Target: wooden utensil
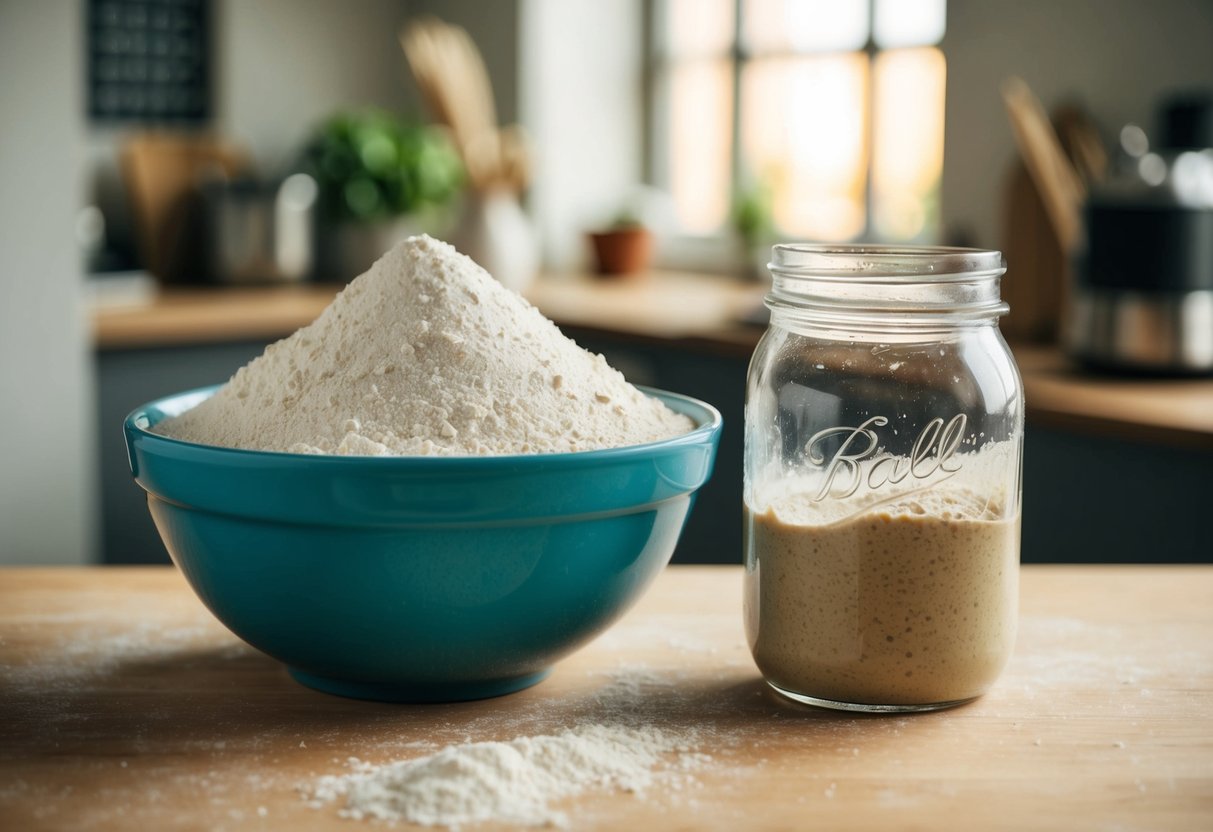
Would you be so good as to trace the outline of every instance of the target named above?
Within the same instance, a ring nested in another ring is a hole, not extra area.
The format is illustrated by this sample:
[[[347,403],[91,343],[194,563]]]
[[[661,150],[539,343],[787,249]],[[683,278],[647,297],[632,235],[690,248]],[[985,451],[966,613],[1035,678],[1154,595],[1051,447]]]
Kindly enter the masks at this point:
[[[1009,265],[1008,278],[1002,282],[1002,297],[1010,307],[1010,313],[999,325],[1007,337],[1022,341],[1051,342],[1057,339],[1061,312],[1067,301],[1068,260],[1052,224],[1040,193],[1025,165],[1018,160],[1006,179],[1002,210],[1003,227],[1001,245]]]
[[[1011,77],[1002,84],[1001,91],[1012,125],[1017,146],[1028,170],[1042,198],[1051,223],[1064,252],[1070,253],[1075,250],[1082,236],[1081,208],[1086,196],[1086,190],[1074,167],[1066,157],[1057,135],[1040,102],[1022,79]]]
[[[191,243],[190,199],[201,180],[208,175],[233,177],[248,168],[248,156],[240,149],[214,137],[167,133],[145,133],[134,136],[125,143],[120,154],[124,183],[131,198],[141,256],[147,269],[164,282],[178,282],[186,277],[184,273],[195,258],[187,251]]]
[[[516,125],[499,130],[490,79],[481,54],[465,29],[425,16],[413,22],[400,33],[400,42],[423,99],[438,121],[449,127],[455,144],[462,156],[472,187],[481,192],[494,188],[505,188],[516,193],[526,188],[529,172],[529,144],[521,127]]]
[[[1053,118],[1061,145],[1083,183],[1088,187],[1103,181],[1107,173],[1109,156],[1096,126],[1087,111],[1071,103],[1055,110]]]

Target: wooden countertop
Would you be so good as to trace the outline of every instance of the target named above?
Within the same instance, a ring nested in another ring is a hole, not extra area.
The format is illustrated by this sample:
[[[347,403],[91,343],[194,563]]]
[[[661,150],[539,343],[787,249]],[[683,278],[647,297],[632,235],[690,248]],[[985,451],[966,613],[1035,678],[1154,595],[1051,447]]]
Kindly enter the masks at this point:
[[[698,340],[712,346],[733,346],[741,354],[749,356],[762,330],[737,323],[740,316],[760,305],[765,288],[722,277],[677,273],[663,273],[632,280],[599,280],[583,275],[564,275],[542,278],[525,294],[545,315],[563,325],[662,341]],[[179,287],[162,290],[150,304],[96,308],[92,314],[93,340],[97,349],[106,350],[279,338],[313,321],[342,287],[326,283],[283,287]]]
[[[254,340],[276,340],[313,321],[333,299],[340,287],[322,284],[250,288],[178,287],[162,289],[149,304],[95,308],[91,315],[94,345],[99,350],[131,349]]]
[[[1080,370],[1064,357],[1057,348],[1013,343],[1012,349],[1023,378],[1029,424],[1091,434],[1098,434],[1136,442],[1157,442],[1206,451],[1213,450],[1213,378],[1177,379],[1097,375]]]
[[[278,664],[245,646],[212,619],[172,568],[8,569],[0,572],[0,828],[15,830],[245,829],[354,830],[380,827],[339,818],[336,805],[310,808],[297,789],[324,774],[344,773],[349,756],[376,763],[419,756],[447,744],[549,733],[582,721],[616,720],[699,731],[698,751],[709,756],[684,792],[651,791],[646,795],[592,793],[562,804],[578,829],[1056,829],[1193,830],[1213,826],[1213,567],[1030,567],[1023,568],[1021,630],[1014,658],[995,690],[969,706],[926,715],[874,717],[813,710],[784,701],[767,691],[750,659],[741,630],[740,567],[670,567],[635,609],[596,642],[559,664],[551,678],[530,690],[498,699],[452,705],[410,706],[369,703],[330,697],[295,684]]]
[[[664,272],[632,281],[604,281],[581,276],[559,276],[540,279],[527,294],[541,311],[575,336],[606,336],[638,344],[662,345],[709,354],[749,357],[763,329],[739,321],[759,304],[765,288],[725,278]],[[1029,424],[1110,436],[1213,451],[1213,379],[1149,379],[1093,375],[1075,370],[1055,348],[1017,344],[1012,346],[1024,376]],[[99,350],[132,349],[241,340],[266,340],[279,338],[312,321],[332,299],[340,287],[315,285],[283,288],[175,289],[163,292],[152,304],[140,307],[101,309],[93,313],[94,342]]]

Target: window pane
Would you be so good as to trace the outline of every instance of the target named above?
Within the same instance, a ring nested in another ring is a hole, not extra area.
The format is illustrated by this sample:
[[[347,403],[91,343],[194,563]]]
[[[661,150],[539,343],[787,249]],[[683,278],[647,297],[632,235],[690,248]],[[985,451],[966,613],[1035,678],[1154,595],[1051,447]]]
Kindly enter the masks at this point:
[[[868,40],[869,28],[869,0],[744,0],[743,23],[746,48],[754,53],[777,51],[788,52],[850,51],[862,48]]]
[[[885,51],[877,56],[875,66],[875,145],[873,159],[874,230],[883,240],[906,241],[932,235],[938,220],[938,192],[943,160],[944,108],[946,66],[942,53],[936,48]]]
[[[667,0],[665,5],[664,40],[669,51],[674,57],[699,56],[720,56],[730,54],[733,45],[735,24],[735,9],[733,0]]]
[[[878,46],[884,48],[934,45],[942,40],[946,26],[946,0],[875,0],[874,38]]]
[[[733,105],[731,60],[722,59],[681,62],[671,68],[669,96],[669,130],[668,159],[669,183],[680,225],[689,233],[708,233],[718,230],[726,219],[730,195]]]
[[[801,237],[829,241],[846,240],[862,234],[865,226],[865,198],[867,158],[866,135],[868,60],[863,52],[819,57],[757,59],[746,66],[743,76],[742,146],[748,171],[771,189],[775,222],[783,232]]]

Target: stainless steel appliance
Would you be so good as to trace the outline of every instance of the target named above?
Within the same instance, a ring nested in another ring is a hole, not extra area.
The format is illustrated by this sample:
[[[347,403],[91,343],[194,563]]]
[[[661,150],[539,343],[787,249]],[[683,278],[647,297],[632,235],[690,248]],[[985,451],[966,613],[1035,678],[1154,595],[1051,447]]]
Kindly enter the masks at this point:
[[[1085,208],[1085,244],[1076,259],[1069,317],[1064,334],[1068,352],[1088,364],[1108,369],[1186,374],[1213,373],[1213,146],[1213,96],[1173,102],[1164,112],[1164,148],[1156,153],[1140,152],[1125,172],[1092,192]]]
[[[1097,197],[1087,207],[1088,250],[1079,258],[1067,342],[1072,353],[1089,363],[1110,368],[1186,372],[1213,372],[1213,209],[1199,209],[1170,205],[1147,205]]]
[[[203,188],[207,234],[208,274],[216,282],[231,284],[278,283],[301,281],[313,276],[316,264],[316,229],[318,189],[313,177],[297,172],[276,183],[266,184],[250,180],[238,180],[210,183]]]

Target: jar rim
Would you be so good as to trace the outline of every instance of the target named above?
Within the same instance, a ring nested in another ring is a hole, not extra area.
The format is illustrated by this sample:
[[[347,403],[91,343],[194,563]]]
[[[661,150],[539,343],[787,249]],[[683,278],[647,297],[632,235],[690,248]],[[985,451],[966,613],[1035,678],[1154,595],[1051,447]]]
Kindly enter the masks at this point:
[[[1000,251],[976,248],[941,246],[906,246],[902,245],[781,243],[772,246],[772,260],[767,267],[774,273],[790,276],[808,276],[827,279],[838,278],[858,282],[948,282],[1000,276],[1006,271],[1006,260]]]
[[[857,324],[888,325],[893,314],[903,327],[960,325],[993,320],[1009,311],[999,294],[1000,279],[1007,269],[1000,251],[958,247],[849,244],[790,244],[774,245],[769,266],[773,281],[765,302],[771,310],[821,322],[845,320]]]

